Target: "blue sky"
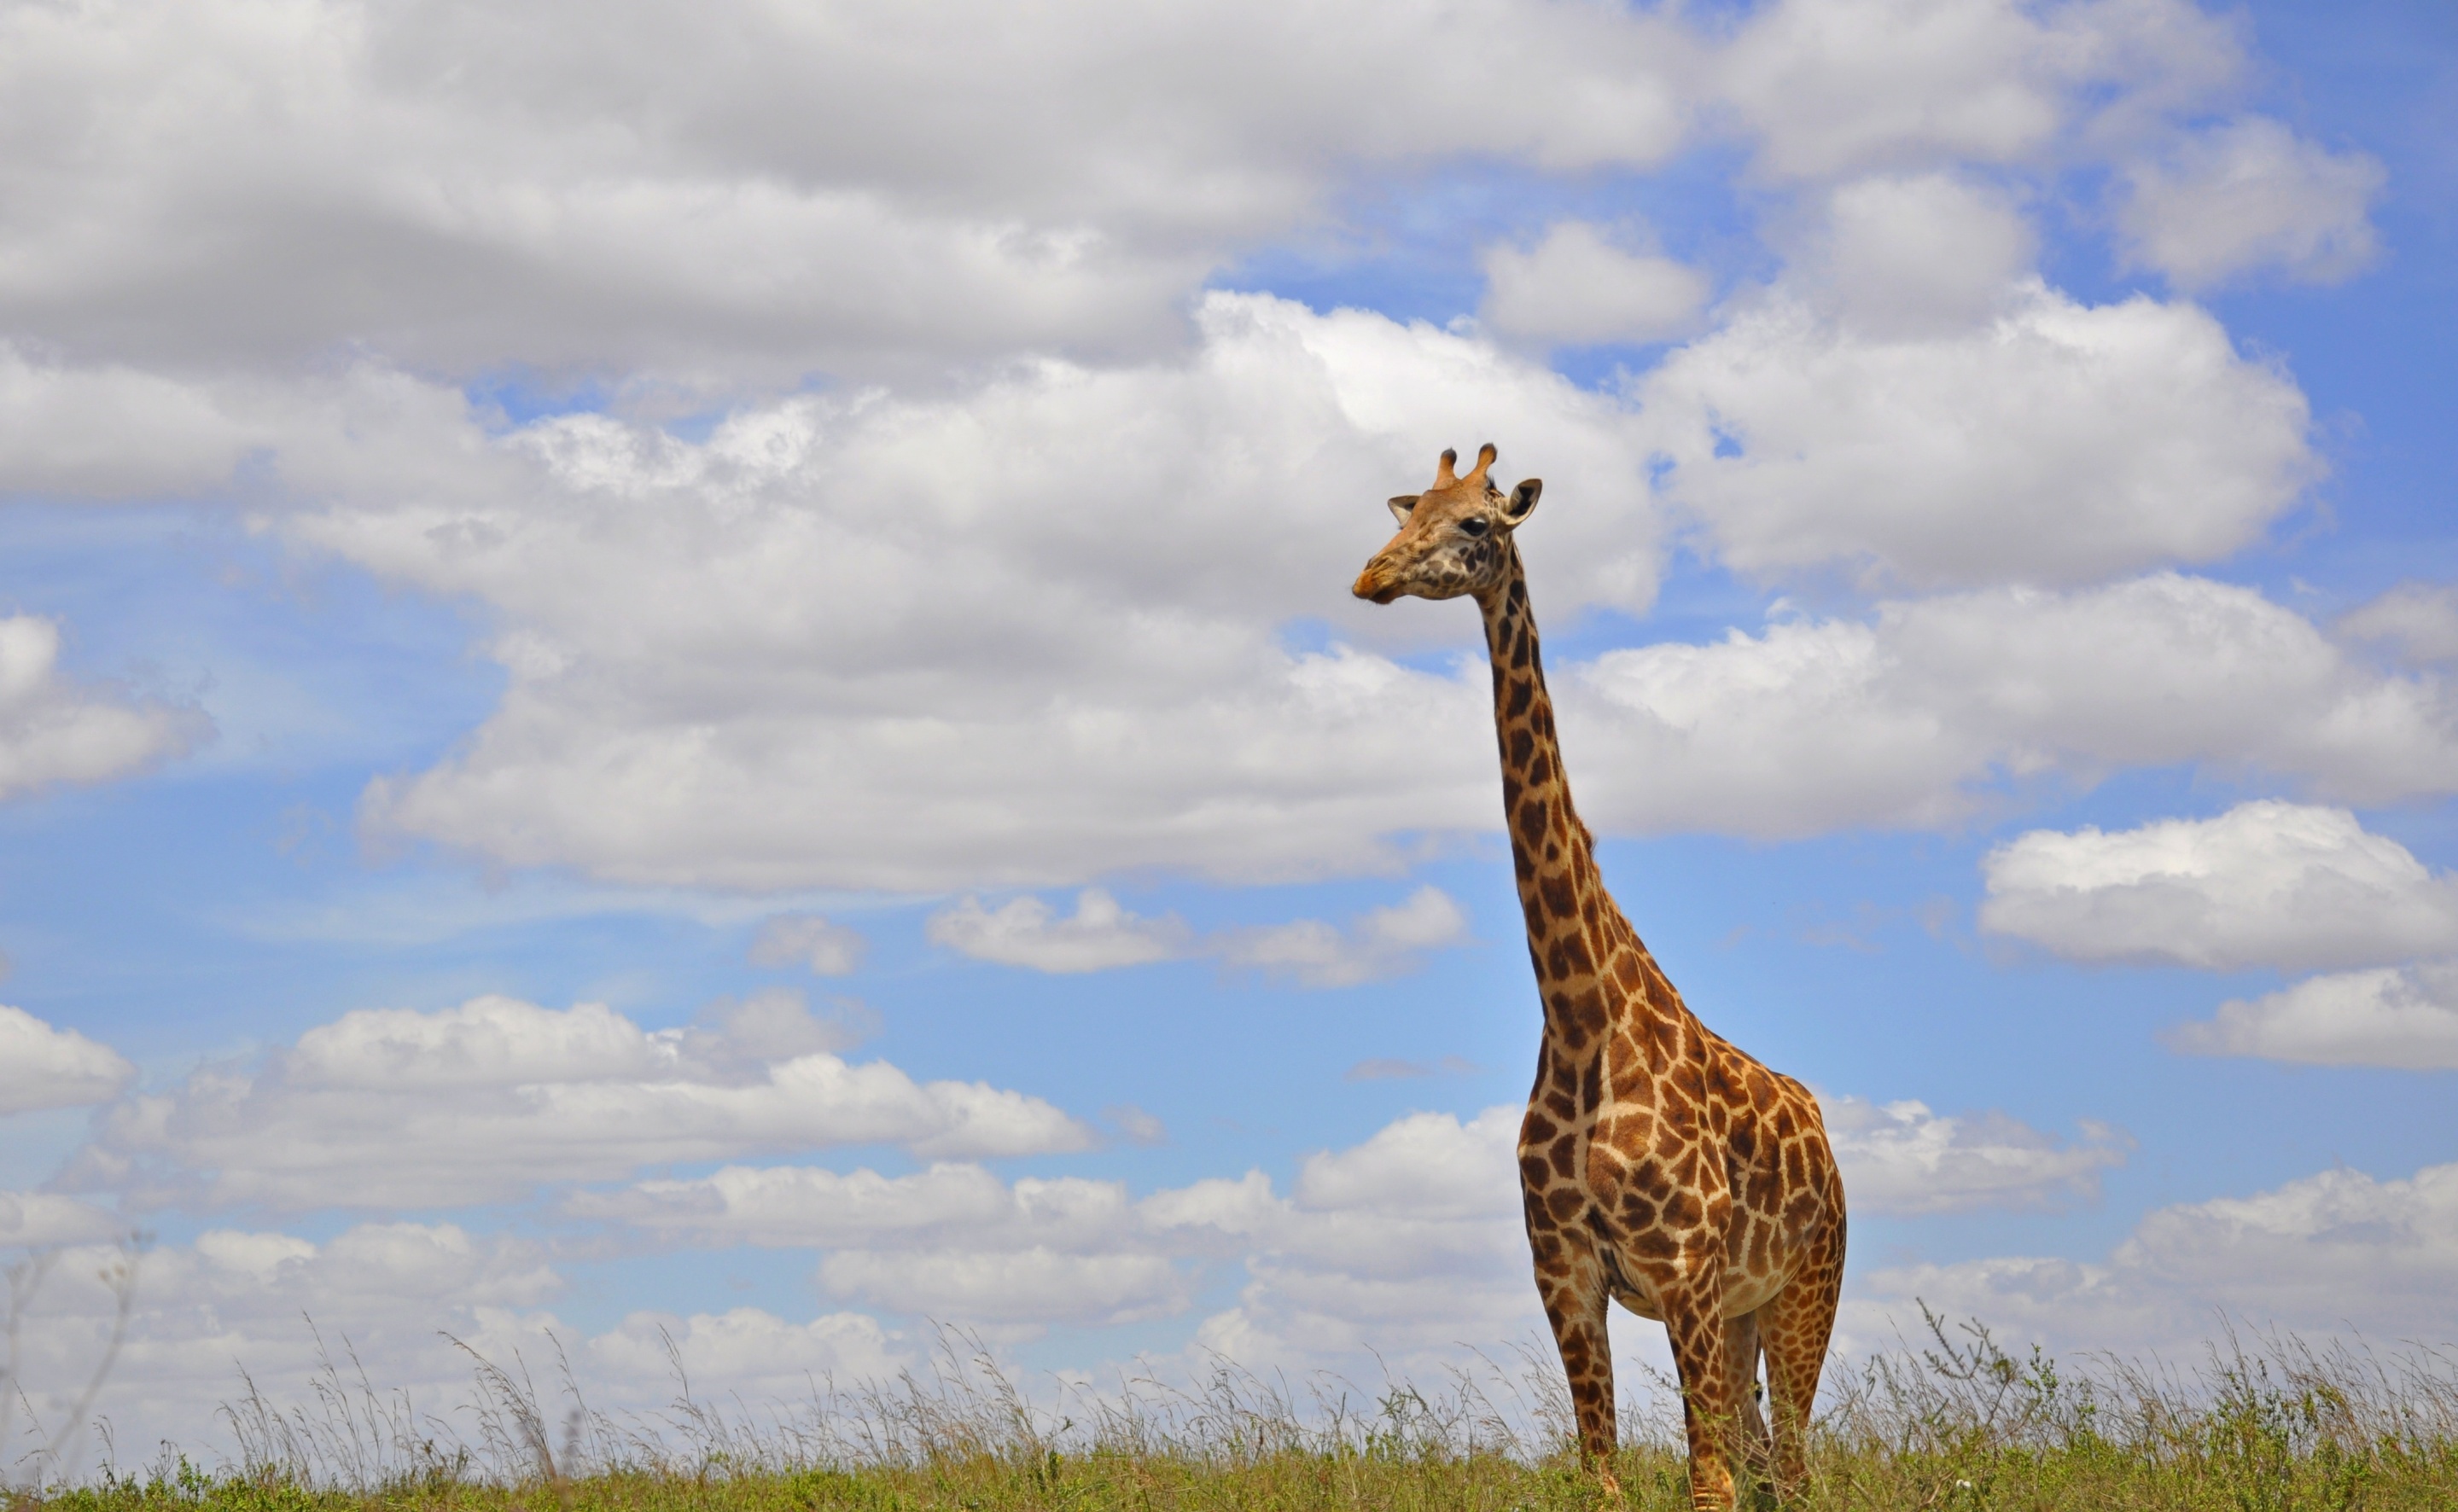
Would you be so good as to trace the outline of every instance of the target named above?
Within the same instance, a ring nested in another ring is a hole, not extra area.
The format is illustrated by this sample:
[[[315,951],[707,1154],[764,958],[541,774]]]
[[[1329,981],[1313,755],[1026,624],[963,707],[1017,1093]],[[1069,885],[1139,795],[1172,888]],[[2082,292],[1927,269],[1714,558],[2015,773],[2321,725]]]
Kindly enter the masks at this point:
[[[1036,24],[879,7],[474,10],[218,3],[0,13],[0,1242],[76,1248],[151,1232],[130,1345],[102,1401],[124,1445],[169,1434],[208,1452],[238,1365],[288,1391],[314,1358],[302,1311],[356,1341],[379,1377],[448,1398],[465,1375],[439,1330],[505,1355],[561,1339],[600,1402],[660,1400],[665,1327],[703,1384],[792,1397],[807,1372],[892,1373],[957,1321],[1028,1369],[1426,1370],[1536,1331],[1508,1155],[1537,1023],[1501,838],[1474,619],[1457,605],[1358,606],[1345,586],[1442,448],[1493,441],[1546,499],[1523,536],[1575,786],[1616,897],[1702,1018],[1827,1102],[1854,1206],[1843,1348],[1881,1348],[1919,1300],[2063,1349],[2188,1348],[2220,1321],[2447,1342],[2458,1328],[2458,534],[2448,525],[2458,218],[2458,30],[2439,7],[1803,0],[1758,6],[1066,7]],[[22,1384],[64,1402],[109,1310],[81,1260],[46,1285]],[[1623,1319],[1619,1347],[1656,1359],[1655,1325]]]

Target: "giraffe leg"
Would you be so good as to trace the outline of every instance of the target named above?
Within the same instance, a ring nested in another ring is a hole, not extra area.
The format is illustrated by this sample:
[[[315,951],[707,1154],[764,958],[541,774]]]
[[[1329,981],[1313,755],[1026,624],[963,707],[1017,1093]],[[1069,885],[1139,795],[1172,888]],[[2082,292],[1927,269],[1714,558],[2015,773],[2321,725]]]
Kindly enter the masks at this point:
[[[1843,1269],[1839,1255],[1806,1268],[1760,1312],[1773,1419],[1772,1476],[1780,1502],[1790,1503],[1800,1496],[1805,1475],[1804,1434],[1825,1359],[1839,1299]]]
[[[1697,1279],[1673,1295],[1659,1289],[1667,1331],[1682,1388],[1693,1507],[1698,1512],[1729,1512],[1735,1505],[1735,1487],[1726,1454],[1740,1410],[1726,1323],[1720,1313],[1720,1253],[1690,1268]]]
[[[1754,1313],[1726,1319],[1725,1328],[1727,1378],[1738,1408],[1732,1434],[1735,1458],[1761,1478],[1769,1471],[1769,1429],[1760,1405],[1759,1374],[1760,1340],[1758,1315]]]
[[[1607,1496],[1618,1500],[1622,1494],[1611,1463],[1617,1447],[1616,1411],[1608,1327],[1609,1295],[1602,1266],[1586,1236],[1555,1231],[1533,1245],[1540,1295],[1563,1362],[1577,1422],[1581,1461],[1596,1473]]]

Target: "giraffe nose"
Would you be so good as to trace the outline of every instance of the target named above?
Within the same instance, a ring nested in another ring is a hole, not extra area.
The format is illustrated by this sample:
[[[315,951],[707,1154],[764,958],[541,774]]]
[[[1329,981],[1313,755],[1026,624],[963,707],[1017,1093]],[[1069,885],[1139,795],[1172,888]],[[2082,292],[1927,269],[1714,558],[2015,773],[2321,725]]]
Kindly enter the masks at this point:
[[[1355,596],[1380,604],[1389,604],[1397,595],[1397,585],[1386,580],[1387,565],[1379,559],[1368,564],[1352,586],[1352,591]]]

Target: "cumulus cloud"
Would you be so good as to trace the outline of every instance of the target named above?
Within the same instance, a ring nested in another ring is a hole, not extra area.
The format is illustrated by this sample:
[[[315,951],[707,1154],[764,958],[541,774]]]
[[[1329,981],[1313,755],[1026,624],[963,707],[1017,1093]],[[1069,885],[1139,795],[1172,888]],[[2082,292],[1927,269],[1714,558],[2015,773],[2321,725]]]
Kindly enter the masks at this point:
[[[1163,1120],[1135,1103],[1113,1105],[1103,1109],[1103,1116],[1111,1122],[1128,1143],[1142,1147],[1156,1147],[1168,1143],[1169,1131]]]
[[[1122,1183],[1071,1178],[1001,1180],[974,1164],[942,1163],[903,1177],[803,1168],[728,1167],[703,1178],[653,1180],[564,1197],[565,1215],[621,1226],[670,1244],[823,1249],[819,1279],[834,1295],[912,1315],[1026,1327],[1177,1315],[1191,1310],[1200,1277],[1237,1264],[1246,1273],[1236,1305],[1199,1322],[1197,1342],[1250,1364],[1305,1364],[1370,1348],[1396,1359],[1474,1338],[1510,1338],[1537,1324],[1519,1212],[1515,1144],[1522,1109],[1505,1105],[1465,1120],[1447,1113],[1409,1113],[1355,1146],[1310,1154],[1285,1191],[1260,1170],[1132,1196]],[[1937,1116],[1917,1102],[1877,1106],[1846,1097],[1828,1106],[1857,1210],[1912,1215],[1995,1207],[2031,1208],[2095,1192],[2098,1171],[2122,1162],[2127,1142],[2115,1131],[2087,1124],[2083,1142],[2067,1146],[2003,1115]]]
[[[2238,64],[2231,31],[2185,4],[1939,4],[1932,0],[1786,0],[1718,40],[1673,13],[1530,0],[1363,0],[1333,29],[1305,5],[1094,3],[1031,20],[994,6],[924,15],[872,4],[812,20],[732,0],[682,23],[653,6],[546,4],[494,15],[442,2],[397,7],[375,18],[303,10],[272,25],[237,0],[24,12],[0,27],[10,217],[0,225],[0,324],[86,359],[281,365],[356,343],[423,370],[467,373],[503,366],[658,374],[647,386],[790,383],[808,371],[902,371],[1024,350],[1130,354],[1178,341],[1180,301],[1225,259],[1317,217],[1357,176],[1468,156],[1555,173],[1651,167],[1689,141],[1700,111],[1735,116],[1778,174],[2033,156],[2085,114],[2190,104]],[[1395,109],[1394,100],[1486,100],[1499,79],[1522,81],[1505,108]]]
[[[211,735],[211,724],[199,712],[115,696],[101,690],[76,685],[57,674],[60,631],[52,620],[24,614],[0,618],[0,800],[58,784],[96,783],[132,774],[191,750]]]
[[[2458,662],[2458,586],[2412,582],[2400,585],[2339,619],[2336,627],[2341,634],[2360,640],[2388,642],[2396,646],[2403,659],[2414,665]]]
[[[401,1391],[448,1425],[467,1421],[453,1404],[475,1400],[470,1358],[455,1343],[510,1369],[566,1356],[593,1408],[652,1412],[674,1399],[677,1358],[696,1389],[764,1404],[808,1401],[813,1380],[885,1380],[920,1362],[912,1343],[865,1315],[836,1311],[796,1322],[752,1307],[686,1315],[641,1311],[594,1336],[546,1311],[567,1285],[537,1241],[444,1224],[365,1223],[314,1240],[280,1231],[209,1228],[189,1243],[156,1246],[137,1257],[131,1326],[99,1400],[119,1444],[173,1442],[196,1457],[228,1443],[233,1426],[216,1403],[245,1401],[252,1390],[276,1408],[313,1403],[326,1363],[362,1368],[382,1392]],[[129,1258],[109,1245],[81,1245],[62,1251],[36,1285],[27,1288],[12,1389],[24,1389],[42,1422],[57,1425],[87,1384],[111,1333],[118,1303],[104,1277]]]
[[[1856,330],[1886,336],[1931,336],[1963,330],[2022,301],[2035,240],[2025,217],[2003,195],[1941,173],[1863,178],[1841,185],[1828,197],[1825,227],[1787,278],[1806,284]]]
[[[873,1143],[902,1144],[920,1154],[1021,1154],[1085,1149],[1094,1142],[1090,1129],[1042,1100],[978,1083],[917,1082],[884,1061],[852,1065],[820,1048],[840,1033],[780,994],[727,1007],[712,1025],[651,1032],[598,1004],[553,1010],[501,997],[481,997],[445,1011],[357,1010],[255,1062],[204,1067],[166,1092],[135,1096],[108,1112],[63,1179],[73,1189],[114,1188],[140,1206],[399,1209],[513,1200],[547,1183],[626,1178],[644,1166]]]
[[[799,964],[821,976],[843,976],[858,970],[866,952],[867,942],[859,932],[816,914],[779,914],[763,920],[747,954],[754,964],[772,965]]]
[[[2376,1066],[2410,1069],[2458,1069],[2458,963],[2441,961],[2398,967],[2316,976],[2254,1000],[2233,1000],[2222,1004],[2211,1020],[2179,1025],[2162,1037],[2171,1047],[2193,1054],[2247,1056],[2302,1064]]]
[[[241,1368],[277,1401],[307,1398],[311,1375],[343,1339],[382,1388],[411,1390],[422,1403],[469,1381],[468,1362],[438,1331],[494,1347],[510,1328],[524,1346],[547,1342],[538,1332],[514,1323],[519,1314],[559,1295],[563,1284],[535,1240],[472,1233],[459,1226],[380,1223],[350,1227],[317,1241],[280,1232],[209,1228],[189,1243],[158,1246],[135,1256],[135,1308],[99,1404],[121,1442],[173,1440],[197,1453],[227,1437],[214,1404],[239,1398]],[[15,1377],[44,1420],[57,1424],[83,1391],[105,1349],[119,1304],[108,1278],[131,1259],[125,1251],[94,1244],[67,1249],[19,1297],[27,1302]]]
[[[2179,287],[2203,288],[2257,269],[2276,269],[2299,282],[2338,283],[2369,266],[2378,249],[2368,212],[2386,179],[2382,163],[2364,153],[2336,154],[2299,137],[2279,121],[2253,115],[2180,139],[2166,155],[2136,163],[2127,173],[2128,194],[2118,217],[2131,265],[2159,270]]]
[[[818,1273],[821,1284],[833,1295],[903,1313],[1001,1322],[1039,1323],[1060,1320],[1101,1327],[1174,1315],[1184,1310],[1191,1289],[1188,1277],[1163,1256],[1144,1254],[1069,1254],[1034,1248],[993,1254],[932,1252],[883,1254],[860,1251],[836,1253],[823,1259]]]
[[[1821,1101],[1854,1212],[1916,1215],[1989,1208],[2036,1209],[2070,1199],[2096,1199],[2101,1171],[2123,1164],[2133,1141],[2108,1126],[2085,1121],[2080,1144],[2066,1144],[2000,1112],[1941,1117],[1917,1100],[1879,1105],[1849,1096]]]
[[[1196,1330],[1195,1344],[1254,1368],[1310,1368],[1368,1354],[1403,1372],[1452,1359],[1460,1344],[1546,1336],[1530,1276],[1517,1182],[1515,1142],[1524,1108],[1503,1105],[1466,1119],[1422,1112],[1396,1120],[1358,1146],[1309,1156],[1286,1198],[1254,1173],[1240,1183],[1212,1180],[1147,1199],[1152,1213],[1186,1232],[1218,1235],[1243,1253],[1247,1279],[1233,1307],[1207,1315]]]
[[[1314,988],[1348,986],[1414,970],[1424,952],[1463,942],[1468,922],[1456,902],[1439,888],[1423,885],[1399,904],[1369,909],[1342,927],[1317,919],[1197,935],[1175,916],[1148,920],[1124,909],[1107,891],[1094,887],[1079,894],[1073,916],[1061,919],[1039,898],[1020,897],[992,911],[969,897],[932,915],[926,927],[931,941],[977,959],[1053,973],[1077,973],[1205,956],[1232,966]]]
[[[375,18],[306,10],[273,25],[238,2],[12,14],[0,33],[11,217],[0,226],[0,325],[88,352],[280,362],[360,342],[425,369],[474,370],[511,362],[569,369],[642,369],[721,383],[1038,349],[1121,350],[1174,342],[1180,300],[1221,258],[1308,217],[1356,170],[1470,154],[1565,171],[1661,161],[1686,135],[1685,64],[1698,49],[1679,23],[1642,12],[1505,0],[1467,7],[1371,0],[1329,31],[1308,8],[1204,2],[1162,10],[1101,3],[1031,20],[994,6],[929,15],[863,5],[818,23],[751,4],[722,4],[683,24],[652,5],[543,6],[492,16],[441,2],[395,8]],[[1548,85],[1510,109],[1394,111],[1393,99],[1481,96],[1496,72]]]
[[[695,1383],[723,1383],[743,1401],[765,1402],[808,1399],[814,1379],[847,1384],[889,1380],[917,1362],[912,1346],[867,1315],[848,1312],[829,1313],[797,1324],[760,1308],[740,1307],[719,1314],[679,1315],[649,1311],[629,1314],[618,1327],[586,1340],[583,1356],[619,1389],[637,1399],[648,1397],[653,1383],[669,1383],[677,1360]]]
[[[56,1193],[0,1191],[0,1247],[36,1249],[113,1240],[127,1234],[132,1226],[115,1214]]]
[[[1672,355],[1637,387],[1659,449],[1673,464],[1664,487],[1732,566],[1761,575],[1836,565],[1874,580],[1932,587],[1993,582],[2080,583],[2163,563],[2216,561],[2258,540],[2317,474],[2304,395],[2275,364],[2240,358],[2220,322],[2198,307],[2140,298],[2092,307],[2033,282],[1995,320],[1912,334],[1870,330],[1826,318],[1802,300],[1777,295]],[[1899,318],[1925,259],[1877,245],[1873,229],[1844,239],[1838,279],[1859,299]],[[1879,200],[1956,191],[1901,186],[1855,191]],[[1987,239],[1986,230],[1953,232],[1952,242]]]
[[[1761,166],[1783,176],[1833,176],[1869,167],[1922,166],[1942,161],[2013,162],[2044,155],[2068,131],[2115,128],[2125,117],[2191,103],[2231,80],[2242,64],[2233,29],[2184,3],[2025,5],[2007,0],[1784,0],[1760,10],[1714,61],[1718,93],[1761,139]]]
[[[2207,1337],[2214,1308],[2312,1336],[2356,1329],[2378,1338],[2418,1338],[2418,1321],[2447,1318],[2447,1298],[2458,1284],[2458,1165],[2442,1165],[2386,1181],[2345,1168],[2317,1173],[2244,1198],[2220,1198],[2154,1210],[2108,1257],[2095,1263],[2020,1255],[1885,1268],[1866,1274],[1844,1308],[1843,1332],[1864,1344],[1884,1341],[1894,1319],[1913,1315],[1914,1298],[1951,1315],[1979,1316],[2010,1336],[2030,1336],[2071,1348],[2149,1347]],[[2427,1326],[2422,1342],[2443,1343]]]
[[[1463,942],[1469,922],[1456,902],[1441,890],[1427,884],[1398,904],[1369,910],[1343,928],[1313,920],[1229,932],[1213,946],[1225,963],[1316,987],[1344,986],[1413,970],[1422,952]]]
[[[816,395],[738,413],[701,445],[596,416],[544,421],[493,445],[490,460],[524,482],[352,502],[285,521],[289,534],[398,582],[497,605],[509,690],[490,722],[447,764],[371,784],[361,816],[374,836],[432,839],[516,865],[569,864],[615,880],[750,887],[841,885],[906,889],[1064,884],[1149,864],[1250,879],[1397,868],[1393,831],[1490,821],[1489,706],[1481,680],[1412,669],[1369,647],[1474,638],[1472,617],[1366,611],[1345,589],[1390,526],[1380,501],[1427,472],[1435,451],[1493,433],[1544,461],[1549,486],[1584,501],[1530,546],[1560,603],[1646,604],[1657,555],[1637,422],[1625,406],[1474,340],[1353,311],[1321,317],[1273,299],[1216,294],[1203,304],[1204,347],[1186,362],[1102,372],[1037,365],[945,401]],[[1280,628],[1300,615],[1328,619],[1351,646],[1292,652]]]
[[[2175,963],[2224,971],[2262,965],[2290,969],[2373,964],[2458,949],[2458,879],[2431,872],[2397,841],[2367,833],[2348,811],[2265,800],[2242,804],[2208,820],[2161,819],[2130,831],[2030,832],[1993,849],[1982,862],[1988,894],[1978,913],[1981,928],[2028,940],[2072,959]]]
[[[0,1005],[0,1115],[108,1102],[135,1076],[135,1067],[115,1051],[73,1030],[60,1029],[16,1007]]]
[[[1485,325],[1504,336],[1554,345],[1656,342],[1686,334],[1697,321],[1710,290],[1701,273],[1662,256],[1627,250],[1612,242],[1598,227],[1580,221],[1562,221],[1552,225],[1532,248],[1492,247],[1481,257],[1489,286],[1478,315]]]
[[[1073,914],[1061,920],[1038,897],[1018,897],[993,911],[985,909],[976,899],[967,898],[932,915],[926,925],[929,940],[972,958],[1053,973],[1081,973],[1169,960],[1182,954],[1191,937],[1184,923],[1174,916],[1147,920],[1125,910],[1107,890],[1092,888],[1078,894]]]
[[[1397,1120],[1359,1145],[1308,1157],[1285,1197],[1256,1172],[1238,1182],[1217,1179],[1156,1194],[1143,1204],[1148,1219],[1185,1243],[1198,1238],[1242,1256],[1247,1278],[1234,1307],[1207,1315],[1196,1330],[1196,1344],[1254,1367],[1311,1364],[1373,1349],[1398,1367],[1448,1350],[1462,1340],[1520,1337],[1542,1326],[1527,1269],[1513,1150],[1522,1108],[1498,1106],[1465,1121],[1448,1114],[1417,1113]]]
[[[2262,772],[2301,781],[2321,795],[2371,801],[2448,792],[2458,778],[2458,709],[2447,685],[2428,677],[2383,675],[2349,659],[2306,620],[2244,589],[2171,573],[2068,593],[2014,589],[1883,603],[1870,620],[1780,620],[1756,636],[1738,631],[1708,646],[1673,643],[1609,652],[1557,683],[1563,738],[1584,815],[1600,827],[1627,831],[1704,830],[1789,838],[1853,824],[1921,826],[1952,822],[1983,804],[1987,785],[2060,776],[2084,782],[2115,766],[2198,763],[2223,773]]]
[[[1381,1296],[1370,1315],[1342,1319],[1344,1344],[1447,1345],[1453,1323],[1407,1315],[1407,1303],[1449,1286],[1456,1295],[1433,1316],[1456,1319],[1460,1306],[1483,1307],[1522,1326],[1534,1315],[1523,1274],[1513,1147],[1520,1110],[1498,1107],[1466,1123],[1447,1114],[1410,1114],[1356,1146],[1308,1156],[1285,1194],[1260,1170],[1132,1197],[1123,1183],[1074,1178],[1001,1180],[974,1164],[942,1163],[904,1177],[802,1168],[728,1167],[703,1178],[643,1181],[620,1190],[573,1192],[562,1201],[567,1216],[616,1223],[673,1243],[825,1249],[818,1278],[831,1294],[912,1315],[1027,1328],[1177,1315],[1190,1309],[1205,1268],[1242,1263],[1249,1276],[1242,1321],[1206,1324],[1212,1334],[1251,1332],[1258,1308],[1283,1323],[1288,1291]]]
[[[1490,433],[1543,466],[1550,504],[1522,540],[1546,614],[1648,605],[1661,550],[1648,457],[1668,447],[1672,492],[1754,568],[1871,560],[1906,578],[2077,573],[2135,560],[2233,549],[2287,504],[2305,462],[2302,396],[2281,377],[2238,360],[2204,316],[2145,301],[2092,311],[2043,295],[1994,337],[1881,342],[1799,316],[1841,393],[1882,390],[1897,357],[1916,374],[1900,447],[1826,428],[1828,404],[1784,377],[1798,352],[1776,340],[1765,363],[1739,359],[1765,314],[1683,351],[1632,408],[1468,337],[1350,311],[1323,316],[1264,297],[1213,295],[1191,357],[1103,371],[1029,364],[937,399],[838,392],[741,408],[698,443],[605,416],[567,416],[494,433],[459,395],[371,371],[308,385],[248,468],[323,505],[269,517],[288,538],[420,590],[490,604],[508,689],[491,717],[440,765],[372,781],[359,817],[374,841],[433,840],[508,866],[570,866],[612,880],[693,885],[923,889],[1079,884],[1144,865],[1252,880],[1398,869],[1406,832],[1490,826],[1495,816],[1485,678],[1394,658],[1431,638],[1473,646],[1473,621],[1451,605],[1361,609],[1344,587],[1388,526],[1377,501],[1422,476],[1434,450]],[[1964,413],[2004,362],[2048,376],[2003,415]],[[2004,478],[2080,478],[2093,503],[2077,518],[2070,497],[1999,505]],[[1281,627],[1309,617],[1334,629],[1328,649],[1292,650]],[[2128,450],[2126,424],[2169,429],[2160,448]],[[1716,456],[1719,425],[1750,442],[1739,456]],[[1941,461],[1922,448],[2003,430]],[[1927,754],[1902,769],[1934,778]]]

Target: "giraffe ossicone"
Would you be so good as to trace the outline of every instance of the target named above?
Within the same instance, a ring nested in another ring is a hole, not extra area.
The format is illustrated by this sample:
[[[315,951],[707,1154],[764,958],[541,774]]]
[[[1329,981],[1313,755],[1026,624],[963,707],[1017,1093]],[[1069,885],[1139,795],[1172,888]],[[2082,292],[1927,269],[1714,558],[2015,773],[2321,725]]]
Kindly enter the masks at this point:
[[[1541,496],[1541,480],[1527,479],[1505,494],[1488,475],[1499,453],[1488,443],[1466,477],[1445,450],[1432,488],[1389,501],[1401,528],[1356,579],[1354,593],[1383,605],[1401,597],[1473,597],[1482,612],[1491,664],[1504,809],[1544,1021],[1535,1077],[1518,1145],[1524,1213],[1538,1290],[1570,1382],[1583,1457],[1613,1495],[1616,1424],[1607,1317],[1610,1300],[1665,1325],[1680,1377],[1695,1506],[1733,1507],[1732,1454],[1767,1463],[1780,1498],[1796,1495],[1804,1472],[1802,1437],[1832,1332],[1845,1250],[1844,1192],[1814,1096],[1709,1030],[1688,1008],[1601,883],[1590,833],[1572,805],[1514,534]],[[1771,1438],[1754,1393],[1762,1356],[1773,1419]]]

